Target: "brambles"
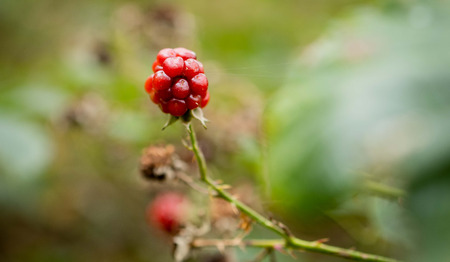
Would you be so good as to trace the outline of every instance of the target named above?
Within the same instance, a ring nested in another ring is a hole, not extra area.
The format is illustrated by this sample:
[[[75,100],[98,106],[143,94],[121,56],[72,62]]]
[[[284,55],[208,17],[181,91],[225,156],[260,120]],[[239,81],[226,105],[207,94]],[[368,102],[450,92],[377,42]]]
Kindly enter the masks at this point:
[[[183,48],[176,48],[174,49],[166,48],[159,51],[157,57],[152,66],[153,74],[145,81],[145,91],[149,94],[152,101],[159,106],[162,112],[167,113],[173,116],[178,117],[184,115],[187,111],[205,107],[208,103],[210,98],[208,90],[208,79],[204,73],[203,64],[196,60],[196,55],[193,51]]]
[[[187,214],[190,205],[188,200],[185,196],[178,193],[172,192],[168,192],[157,196],[155,200],[148,205],[146,216],[147,214],[147,221],[151,224],[161,229],[170,234],[176,234],[180,229],[182,225],[186,222]]]
[[[164,49],[159,52],[157,58],[152,67],[155,73],[146,80],[145,88],[153,102],[159,105],[162,111],[171,115],[163,129],[179,119],[183,121],[190,139],[190,144],[184,141],[185,147],[193,152],[198,165],[199,180],[182,172],[177,172],[177,178],[197,191],[215,197],[216,208],[210,221],[204,219],[200,213],[196,215],[202,223],[195,223],[187,219],[188,215],[187,211],[195,211],[184,196],[176,193],[166,193],[157,197],[147,210],[148,221],[169,233],[173,236],[174,250],[174,257],[177,262],[183,261],[191,255],[192,249],[213,246],[221,248],[228,246],[251,246],[265,249],[256,260],[260,261],[269,255],[275,260],[274,250],[291,252],[296,249],[326,254],[353,260],[362,261],[395,262],[397,260],[323,244],[327,240],[306,241],[296,237],[286,225],[272,218],[266,217],[227,191],[231,186],[222,184],[209,177],[206,164],[205,158],[198,143],[191,119],[196,118],[205,126],[206,121],[200,108],[204,107],[209,103],[208,81],[201,63],[197,62],[195,52],[182,48]],[[162,155],[152,150],[148,150],[143,158],[147,163],[141,166],[144,176],[151,179],[160,177],[155,173],[156,161],[166,167],[174,150],[170,152],[162,147]],[[222,237],[226,234],[233,235],[233,230],[229,231],[228,217],[232,219],[239,217],[239,228],[243,233],[230,239],[202,239],[211,229],[211,224],[215,224],[217,229],[223,233]],[[252,229],[252,223],[257,223],[281,237],[281,239],[261,239],[247,240],[243,239]],[[224,208],[224,201],[228,203],[229,209]]]

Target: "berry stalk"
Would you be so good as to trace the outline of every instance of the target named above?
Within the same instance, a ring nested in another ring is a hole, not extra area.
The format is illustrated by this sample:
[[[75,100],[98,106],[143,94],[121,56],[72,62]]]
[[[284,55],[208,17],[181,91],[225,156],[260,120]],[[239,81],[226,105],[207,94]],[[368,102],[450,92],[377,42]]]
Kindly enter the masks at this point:
[[[292,235],[287,228],[280,223],[275,223],[235,198],[214,182],[207,174],[207,168],[205,159],[203,153],[199,147],[194,129],[192,123],[190,123],[188,129],[192,147],[199,169],[201,180],[217,193],[218,196],[232,204],[242,212],[264,227],[283,237],[283,239],[277,240],[251,240],[247,241],[225,240],[221,239],[217,240],[204,240],[198,239],[193,241],[192,245],[195,247],[210,246],[220,246],[220,244],[227,246],[235,246],[242,245],[267,248],[278,248],[296,249],[319,253],[326,254],[356,261],[385,262],[398,262],[398,260],[361,252],[350,249],[346,249],[324,244],[320,241],[306,241],[298,238]]]

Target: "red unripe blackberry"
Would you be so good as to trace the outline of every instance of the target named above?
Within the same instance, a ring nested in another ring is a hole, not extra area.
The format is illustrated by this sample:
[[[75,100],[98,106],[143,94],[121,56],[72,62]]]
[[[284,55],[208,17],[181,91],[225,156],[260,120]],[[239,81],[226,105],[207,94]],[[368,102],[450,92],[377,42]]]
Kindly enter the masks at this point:
[[[210,94],[208,90],[206,94],[203,98],[201,102],[201,108],[203,108],[208,104],[210,99]]]
[[[200,67],[198,63],[195,59],[186,59],[188,60],[184,61],[185,66],[184,73],[185,76],[190,79],[191,78],[198,74],[200,71]]]
[[[163,230],[168,233],[173,234],[177,233],[182,225],[186,222],[187,218],[186,216],[190,205],[188,200],[183,195],[176,193],[169,192],[158,196],[155,199],[147,208],[146,214],[147,220],[149,223]]]
[[[184,60],[186,60],[190,58],[195,59],[197,58],[195,52],[192,51],[185,48],[180,47],[178,48],[173,49],[175,52],[177,54],[175,55],[180,57]]]
[[[170,88],[171,84],[171,78],[167,75],[163,72],[165,71],[160,70],[155,73],[153,79],[153,87],[157,90],[162,90]]]
[[[207,91],[208,85],[208,81],[206,77],[203,73],[200,73],[196,75],[190,80],[190,86],[193,93],[201,95],[203,97],[205,96]]]
[[[169,48],[165,48],[165,49],[160,50],[157,55],[157,61],[158,61],[161,66],[167,58],[171,57],[175,57],[177,55],[175,51],[173,49]]]
[[[175,99],[171,99],[168,103],[168,110],[171,115],[176,116],[181,116],[186,113],[187,109],[188,109],[185,101],[184,100],[180,100],[173,98]]]
[[[172,85],[172,93],[175,98],[182,99],[186,98],[189,95],[190,91],[189,85],[186,79],[180,78]]]
[[[171,77],[174,77],[179,76],[183,73],[184,69],[184,60],[180,57],[170,57],[166,59],[163,64],[163,69],[166,74]]]
[[[202,102],[202,97],[200,95],[196,95],[192,94],[190,96],[185,99],[188,109],[192,110],[200,106],[201,100]]]
[[[158,52],[157,59],[153,62],[152,69],[155,73],[145,81],[145,89],[153,102],[159,106],[164,113],[169,113],[174,116],[178,117],[184,115],[187,111],[206,106],[209,101],[208,84],[208,80],[204,73],[203,64],[196,60],[196,54],[192,51],[182,47],[173,49],[167,48]]]
[[[148,77],[145,83],[145,91],[150,94],[153,89],[153,75],[154,77],[153,73],[150,77]]]

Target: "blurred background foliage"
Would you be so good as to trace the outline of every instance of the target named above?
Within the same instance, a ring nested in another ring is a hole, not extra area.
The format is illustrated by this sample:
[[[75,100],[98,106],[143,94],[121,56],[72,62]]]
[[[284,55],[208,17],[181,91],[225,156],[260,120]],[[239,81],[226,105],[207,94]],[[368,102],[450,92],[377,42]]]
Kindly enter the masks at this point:
[[[233,185],[245,185],[258,192],[264,212],[286,222],[299,237],[312,240],[328,237],[332,244],[414,261],[445,261],[449,260],[450,181],[450,77],[447,71],[450,65],[449,5],[443,1],[354,1],[348,0],[288,1],[106,1],[2,0],[0,9],[0,261],[170,261],[170,240],[145,223],[145,205],[167,185],[148,185],[138,174],[140,151],[149,144],[174,144],[183,160],[192,164],[192,155],[181,146],[182,127],[174,126],[161,133],[165,118],[146,96],[142,85],[160,48],[183,46],[196,51],[210,81],[212,100],[205,112],[210,121],[208,131],[200,131],[200,143],[206,154],[213,176]],[[388,197],[373,188],[374,183],[406,191],[406,197]],[[326,256],[298,253],[298,261],[343,261]],[[256,251],[248,250],[232,254],[237,261],[250,260]],[[255,227],[254,237],[268,237],[265,231]],[[293,261],[290,257],[278,254],[279,261]],[[201,257],[196,261],[220,261]]]

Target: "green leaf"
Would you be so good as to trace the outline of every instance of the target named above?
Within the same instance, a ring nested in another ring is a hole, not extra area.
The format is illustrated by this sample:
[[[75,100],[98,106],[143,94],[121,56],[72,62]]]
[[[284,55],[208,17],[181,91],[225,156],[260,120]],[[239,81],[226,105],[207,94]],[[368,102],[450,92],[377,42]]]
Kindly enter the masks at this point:
[[[447,34],[450,23],[447,9],[421,5],[406,11],[384,14],[371,10],[361,10],[349,19],[339,22],[325,35],[306,49],[297,65],[293,67],[286,85],[274,94],[272,102],[267,109],[266,124],[269,141],[269,182],[274,200],[283,204],[285,209],[302,216],[337,207],[354,193],[362,174],[370,174],[373,179],[382,183],[407,185],[409,191],[406,200],[410,223],[405,223],[395,211],[393,205],[376,205],[375,210],[366,214],[388,241],[412,240],[417,247],[410,257],[410,261],[443,261],[450,256],[450,252],[444,243],[450,242],[450,232],[444,229],[450,218],[448,205],[450,182],[450,102],[450,75],[448,71],[450,63],[450,38]]]
[[[0,163],[1,169],[15,179],[20,180],[30,180],[43,173],[52,160],[53,154],[53,143],[43,129],[36,124],[32,123],[20,118],[4,115],[0,115]]]

